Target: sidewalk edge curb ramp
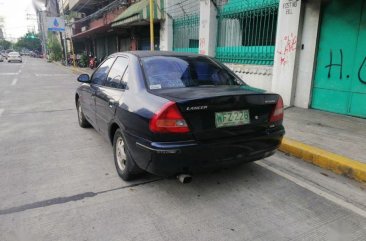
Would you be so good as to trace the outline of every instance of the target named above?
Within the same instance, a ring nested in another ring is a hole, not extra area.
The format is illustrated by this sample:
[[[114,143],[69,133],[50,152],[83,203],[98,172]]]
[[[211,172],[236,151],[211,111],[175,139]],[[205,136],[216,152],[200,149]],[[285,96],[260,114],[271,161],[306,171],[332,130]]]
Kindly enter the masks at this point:
[[[343,175],[354,179],[361,182],[366,182],[366,164],[346,157],[329,152],[319,148],[304,144],[300,142],[286,138],[283,138],[283,140],[279,150],[283,152],[291,155],[311,163],[315,165],[332,171],[335,173]]]

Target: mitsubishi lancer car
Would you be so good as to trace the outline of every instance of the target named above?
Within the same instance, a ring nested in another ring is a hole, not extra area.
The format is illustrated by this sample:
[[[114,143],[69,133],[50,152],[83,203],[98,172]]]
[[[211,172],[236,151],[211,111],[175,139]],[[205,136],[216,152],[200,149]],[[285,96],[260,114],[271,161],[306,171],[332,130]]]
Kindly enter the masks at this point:
[[[79,124],[83,128],[92,126],[112,144],[115,164],[118,174],[125,180],[130,180],[140,173],[145,171],[159,176],[190,175],[204,171],[233,166],[262,159],[272,155],[280,145],[285,132],[283,125],[283,102],[280,95],[263,91],[249,86],[223,64],[213,58],[195,54],[186,54],[171,52],[153,52],[138,51],[113,54],[105,59],[91,76],[84,74],[79,76],[78,81],[82,83],[76,90],[75,101]]]

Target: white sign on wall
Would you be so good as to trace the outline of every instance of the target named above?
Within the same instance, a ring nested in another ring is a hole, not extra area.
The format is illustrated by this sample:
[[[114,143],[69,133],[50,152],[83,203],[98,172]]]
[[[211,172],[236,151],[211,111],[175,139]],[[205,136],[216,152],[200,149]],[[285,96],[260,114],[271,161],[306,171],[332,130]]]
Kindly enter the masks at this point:
[[[65,20],[63,18],[59,17],[47,17],[47,27],[48,31],[52,31],[63,32],[65,31]]]

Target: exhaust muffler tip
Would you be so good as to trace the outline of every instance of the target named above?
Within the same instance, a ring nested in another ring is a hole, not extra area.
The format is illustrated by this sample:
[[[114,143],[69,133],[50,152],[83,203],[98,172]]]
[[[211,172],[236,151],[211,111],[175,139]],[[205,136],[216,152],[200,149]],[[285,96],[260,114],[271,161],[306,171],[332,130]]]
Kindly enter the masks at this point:
[[[183,184],[187,184],[192,182],[192,176],[188,174],[181,174],[177,176],[177,179]]]

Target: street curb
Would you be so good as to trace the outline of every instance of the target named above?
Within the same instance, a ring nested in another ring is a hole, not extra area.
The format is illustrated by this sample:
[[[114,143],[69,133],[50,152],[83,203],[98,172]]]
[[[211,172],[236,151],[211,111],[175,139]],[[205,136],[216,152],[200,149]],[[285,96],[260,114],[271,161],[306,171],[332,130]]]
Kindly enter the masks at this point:
[[[319,148],[304,144],[300,142],[286,138],[283,138],[283,140],[279,150],[283,152],[291,155],[318,166],[332,171],[335,173],[343,175],[361,182],[366,182],[366,164],[346,157],[329,152]]]

